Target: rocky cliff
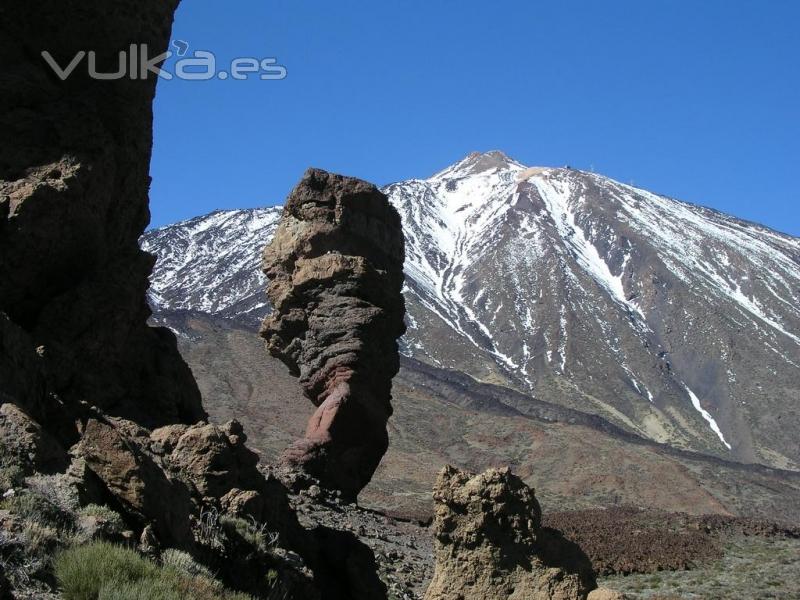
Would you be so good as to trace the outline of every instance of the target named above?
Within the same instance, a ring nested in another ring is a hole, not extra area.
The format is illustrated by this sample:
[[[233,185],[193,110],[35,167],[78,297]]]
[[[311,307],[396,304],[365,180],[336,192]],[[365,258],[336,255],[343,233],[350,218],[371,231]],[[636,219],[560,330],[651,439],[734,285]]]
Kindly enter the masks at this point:
[[[148,222],[149,166],[152,142],[152,106],[158,74],[99,80],[91,77],[80,61],[70,77],[61,80],[43,58],[44,51],[62,67],[91,52],[98,72],[115,73],[122,53],[148,46],[148,56],[158,56],[167,49],[176,1],[72,1],[12,2],[0,6],[0,173],[0,494],[3,498],[0,525],[2,536],[0,597],[10,588],[24,597],[51,597],[54,583],[52,553],[97,538],[136,547],[159,564],[167,550],[184,554],[201,565],[183,578],[212,573],[230,587],[262,597],[270,593],[287,598],[383,598],[386,591],[374,575],[372,553],[351,534],[306,530],[300,526],[283,485],[258,468],[258,456],[245,446],[246,436],[236,420],[220,426],[207,423],[198,388],[170,330],[149,327],[146,294],[154,258],[139,248],[138,241]],[[224,596],[217,580],[206,584]]]
[[[264,271],[269,281],[268,295],[274,309],[261,328],[270,353],[283,361],[298,378],[305,394],[317,408],[308,423],[305,436],[284,452],[282,462],[301,467],[327,486],[343,491],[347,498],[355,498],[371,478],[388,447],[387,421],[391,415],[391,380],[399,369],[397,338],[405,332],[402,290],[403,280],[404,243],[400,217],[379,189],[363,181],[310,169],[288,197],[280,225],[264,254]]]
[[[5,314],[3,338],[28,347],[28,372],[40,371],[38,390],[46,389],[67,402],[86,401],[114,415],[130,418],[149,426],[178,422],[191,423],[205,417],[192,375],[176,350],[174,336],[167,330],[146,327],[150,312],[145,297],[154,258],[138,248],[138,239],[148,223],[149,164],[152,144],[152,102],[158,77],[150,72],[145,79],[95,80],[80,66],[66,81],[61,81],[41,55],[47,51],[59,65],[67,65],[81,52],[94,52],[100,72],[114,72],[121,51],[129,51],[132,43],[147,44],[153,57],[166,51],[177,0],[140,3],[134,11],[126,1],[105,2],[5,2],[0,10],[0,62],[3,74],[0,89],[0,225],[0,311]],[[28,393],[26,403],[36,403]]]

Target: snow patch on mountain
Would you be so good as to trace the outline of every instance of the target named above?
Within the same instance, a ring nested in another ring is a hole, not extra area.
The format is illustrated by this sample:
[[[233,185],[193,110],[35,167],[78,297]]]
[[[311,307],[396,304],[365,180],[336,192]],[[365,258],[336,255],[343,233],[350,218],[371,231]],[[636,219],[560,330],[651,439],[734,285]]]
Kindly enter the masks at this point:
[[[712,431],[717,435],[724,446],[730,451],[733,447],[727,442],[721,430],[716,421],[710,413],[702,407],[699,399],[693,391],[689,387],[684,384],[684,386],[690,398],[692,404],[696,411],[700,413],[701,415],[707,422]]]
[[[645,316],[641,309],[627,299],[622,280],[622,275],[629,256],[626,256],[622,271],[619,275],[614,275],[609,266],[576,220],[576,212],[570,204],[570,198],[577,198],[578,205],[586,203],[586,197],[577,196],[574,189],[570,189],[571,182],[550,178],[543,178],[536,174],[528,180],[535,185],[557,227],[559,233],[567,246],[574,252],[578,262],[615,301],[635,312],[644,320]]]
[[[215,315],[246,317],[251,314],[254,322],[260,319],[267,306],[264,290],[265,279],[260,270],[261,255],[266,239],[271,239],[278,224],[282,210],[279,206],[261,209],[222,211],[146,232],[141,241],[141,248],[156,255],[158,259],[152,273],[148,300],[156,310],[193,310]]]

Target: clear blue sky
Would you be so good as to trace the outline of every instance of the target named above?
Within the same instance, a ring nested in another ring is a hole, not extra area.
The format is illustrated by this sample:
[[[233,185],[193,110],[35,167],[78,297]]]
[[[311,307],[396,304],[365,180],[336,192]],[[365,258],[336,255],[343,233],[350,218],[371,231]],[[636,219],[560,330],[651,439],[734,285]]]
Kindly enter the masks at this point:
[[[474,150],[500,149],[528,165],[563,165],[595,170],[613,178],[685,200],[706,205],[800,236],[800,37],[800,1],[711,0],[457,1],[385,0],[328,2],[301,0],[216,2],[184,0],[177,16],[174,38],[189,41],[192,50],[211,50],[225,63],[236,57],[274,57],[289,70],[284,81],[171,81],[158,84],[152,194],[153,226],[221,209],[279,204],[308,165],[366,178],[378,184],[429,175]]]

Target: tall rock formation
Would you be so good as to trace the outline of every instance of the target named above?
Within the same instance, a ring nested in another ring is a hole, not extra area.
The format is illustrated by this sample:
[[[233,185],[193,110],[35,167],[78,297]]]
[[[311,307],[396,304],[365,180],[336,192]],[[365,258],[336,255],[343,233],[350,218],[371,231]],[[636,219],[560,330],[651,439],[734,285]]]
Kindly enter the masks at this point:
[[[246,436],[235,421],[222,427],[206,424],[197,383],[177,350],[175,336],[166,329],[150,328],[146,292],[154,258],[139,249],[138,240],[149,221],[148,196],[152,133],[152,106],[158,75],[152,71],[103,80],[89,76],[88,61],[101,73],[115,73],[132,51],[156,58],[167,49],[176,0],[143,0],[135,4],[122,0],[7,0],[0,5],[0,245],[0,455],[20,476],[5,479],[0,494],[15,486],[27,494],[21,475],[52,474],[47,486],[66,489],[72,512],[89,503],[109,505],[121,514],[126,526],[155,552],[162,545],[189,551],[232,587],[261,593],[269,571],[287,597],[318,598],[318,590],[349,583],[326,566],[313,535],[300,527],[282,484],[258,471],[256,455],[244,447]],[[268,551],[252,536],[242,535],[235,524],[268,523],[280,546]],[[62,68],[73,63],[73,73],[63,81],[45,60],[44,51]],[[303,560],[315,570],[313,582]],[[327,593],[326,598],[353,597]]]
[[[386,425],[391,413],[391,380],[399,368],[397,339],[405,332],[403,286],[404,239],[399,215],[375,186],[360,180],[310,168],[288,198],[275,238],[265,250],[263,268],[268,280],[268,295],[275,311],[264,321],[262,332],[269,352],[283,361],[298,378],[306,396],[318,407],[308,423],[305,435],[284,452],[283,463],[302,468],[328,487],[340,490],[352,500],[369,481],[388,447]]]
[[[491,469],[477,476],[446,466],[440,474],[434,490],[435,510],[434,528],[436,561],[434,577],[425,596],[426,600],[583,600],[596,585],[590,561],[578,546],[566,540],[557,531],[541,527],[541,510],[533,490],[507,469]]]
[[[122,0],[97,2],[46,0],[34,3],[11,0],[0,6],[0,137],[4,142],[0,148],[0,312],[8,316],[1,325],[4,349],[10,341],[29,346],[25,360],[38,374],[29,373],[28,390],[45,390],[68,402],[85,401],[110,413],[150,426],[179,422],[191,423],[205,417],[197,388],[190,371],[177,352],[174,336],[167,330],[147,327],[149,312],[145,296],[154,259],[138,248],[138,239],[148,223],[149,166],[152,142],[152,102],[158,77],[150,71],[145,77],[98,80],[88,75],[89,53],[93,51],[99,73],[118,72],[121,52],[131,53],[131,44],[147,45],[150,58],[166,51],[177,0],[138,2],[135,9]],[[88,53],[64,82],[42,56],[45,51],[56,64],[66,67],[82,52]],[[24,404],[51,417],[51,411],[26,392]],[[13,359],[3,354],[1,370]]]

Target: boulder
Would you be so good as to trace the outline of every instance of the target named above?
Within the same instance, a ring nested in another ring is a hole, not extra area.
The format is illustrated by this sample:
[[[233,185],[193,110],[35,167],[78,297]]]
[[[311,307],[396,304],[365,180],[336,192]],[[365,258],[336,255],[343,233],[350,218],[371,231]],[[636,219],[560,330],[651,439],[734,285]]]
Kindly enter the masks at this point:
[[[101,481],[114,505],[122,508],[129,520],[139,523],[142,529],[152,524],[152,530],[161,542],[168,546],[191,549],[193,542],[189,517],[194,511],[190,488],[183,482],[169,475],[168,471],[158,458],[147,451],[146,443],[149,439],[144,431],[138,433],[135,424],[107,420],[91,419],[85,424],[81,441],[72,450],[74,456]]]
[[[585,600],[589,591],[597,586],[590,562],[577,546],[567,541],[556,532],[541,527],[541,510],[533,490],[507,469],[491,469],[479,475],[473,475],[447,466],[439,475],[434,491],[435,513],[433,527],[435,538],[435,574],[425,596],[426,600]]]
[[[247,438],[240,423],[234,420],[220,426],[204,423],[188,426],[171,426],[156,430],[149,435],[150,452],[157,455],[172,477],[179,478],[189,486],[196,504],[269,525],[271,531],[278,533],[289,548],[298,549],[309,540],[290,507],[286,488],[274,476],[263,474],[258,468],[258,455],[244,446]]]
[[[317,408],[309,421],[304,437],[284,452],[282,464],[300,468],[329,488],[341,490],[345,498],[353,500],[369,481],[388,447],[387,422],[391,414],[391,382],[399,367],[397,338],[404,333],[404,302],[401,292],[403,283],[404,241],[399,215],[382,192],[367,182],[310,168],[288,197],[277,232],[264,253],[263,268],[269,281],[267,293],[274,309],[261,328],[269,353],[283,361],[298,379],[305,394]]]
[[[199,424],[185,429],[168,455],[170,462],[178,468],[182,474],[191,480],[202,497],[221,498],[234,487],[251,487],[246,484],[256,485],[260,475],[256,468],[258,456],[244,446],[243,438],[232,439],[223,429],[212,424]]]
[[[34,471],[51,473],[65,469],[69,463],[69,458],[67,453],[58,441],[49,434],[39,423],[34,420],[15,404],[5,403],[0,405],[0,447],[3,453],[3,461],[14,461],[27,475]]]

